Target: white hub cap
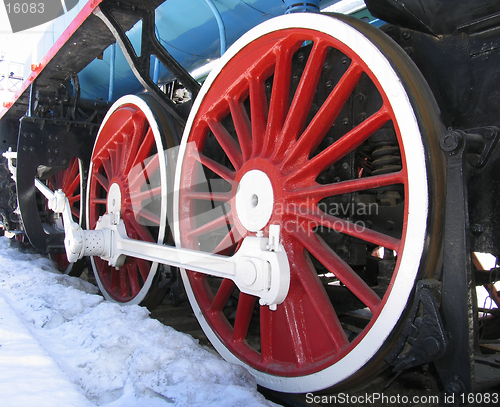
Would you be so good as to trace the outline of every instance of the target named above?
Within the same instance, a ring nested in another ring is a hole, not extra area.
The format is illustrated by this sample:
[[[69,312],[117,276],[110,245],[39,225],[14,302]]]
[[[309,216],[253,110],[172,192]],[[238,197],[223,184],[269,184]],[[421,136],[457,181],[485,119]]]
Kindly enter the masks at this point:
[[[248,231],[255,232],[263,229],[269,221],[273,212],[274,200],[274,195],[272,185],[268,176],[263,172],[259,170],[251,170],[241,178],[236,195],[236,209],[238,217],[242,224]]]
[[[108,213],[112,213],[119,212],[121,208],[121,191],[119,186],[117,183],[113,183],[110,188],[108,193],[107,200],[107,209]]]

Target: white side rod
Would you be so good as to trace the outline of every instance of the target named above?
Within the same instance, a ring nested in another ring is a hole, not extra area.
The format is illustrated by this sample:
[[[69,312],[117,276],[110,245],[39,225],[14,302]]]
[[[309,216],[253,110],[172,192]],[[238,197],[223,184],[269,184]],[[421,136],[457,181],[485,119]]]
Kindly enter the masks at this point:
[[[242,292],[259,297],[261,305],[269,305],[271,309],[276,309],[276,305],[284,301],[288,292],[290,280],[290,273],[287,255],[279,241],[279,226],[272,225],[269,239],[262,237],[246,237],[235,255],[231,257],[130,239],[127,235],[124,223],[118,212],[103,215],[97,223],[95,230],[84,230],[72,220],[69,201],[61,190],[53,192],[37,179],[34,184],[48,200],[49,209],[62,214],[65,232],[65,246],[68,259],[72,263],[84,256],[98,256],[113,266],[118,268],[123,265],[128,256],[190,270],[217,277],[232,279]]]

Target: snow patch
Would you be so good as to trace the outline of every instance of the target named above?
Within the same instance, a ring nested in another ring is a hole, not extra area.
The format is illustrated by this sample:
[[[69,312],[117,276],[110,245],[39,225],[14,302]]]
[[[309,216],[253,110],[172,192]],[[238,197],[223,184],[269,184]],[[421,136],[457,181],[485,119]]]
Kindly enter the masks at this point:
[[[73,401],[50,405],[80,406],[83,401],[91,405],[115,407],[136,406],[218,406],[275,406],[256,391],[256,381],[243,367],[225,362],[220,356],[201,346],[191,336],[181,333],[150,318],[148,309],[137,306],[121,306],[104,300],[97,293],[96,287],[80,279],[61,274],[53,266],[52,262],[41,255],[19,250],[4,236],[0,240],[0,299],[5,298],[4,308],[10,308],[25,327],[25,331],[15,328],[3,329],[4,315],[0,319],[0,395],[18,392],[19,405],[40,405],[43,400],[51,399],[28,389],[31,385],[20,377],[10,376],[4,366],[19,373],[33,369],[37,364],[52,361],[62,380],[69,382],[62,392]],[[29,349],[4,351],[7,343],[21,343],[24,336],[38,344],[40,353]],[[54,390],[57,374],[52,372],[38,378],[41,387]],[[77,390],[73,395],[68,389]],[[40,360],[40,354],[46,355]]]

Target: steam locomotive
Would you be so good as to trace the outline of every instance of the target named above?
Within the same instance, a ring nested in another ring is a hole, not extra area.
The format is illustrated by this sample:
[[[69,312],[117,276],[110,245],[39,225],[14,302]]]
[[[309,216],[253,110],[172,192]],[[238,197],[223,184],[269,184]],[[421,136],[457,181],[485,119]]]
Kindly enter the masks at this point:
[[[445,393],[473,392],[500,380],[500,329],[498,308],[478,302],[477,289],[482,288],[492,304],[500,305],[497,288],[500,229],[499,127],[500,95],[500,3],[492,0],[367,0],[363,2],[254,0],[91,0],[76,7],[73,19],[39,62],[35,61],[20,91],[0,111],[0,224],[5,234],[26,241],[55,260],[62,272],[78,275],[90,263],[102,294],[110,301],[154,307],[180,282],[207,337],[224,359],[245,366],[265,388],[291,393],[348,389],[364,384],[389,369],[395,372],[429,363],[436,369]],[[483,253],[494,259],[494,265],[484,266]],[[340,11],[354,2],[349,15],[329,11]]]

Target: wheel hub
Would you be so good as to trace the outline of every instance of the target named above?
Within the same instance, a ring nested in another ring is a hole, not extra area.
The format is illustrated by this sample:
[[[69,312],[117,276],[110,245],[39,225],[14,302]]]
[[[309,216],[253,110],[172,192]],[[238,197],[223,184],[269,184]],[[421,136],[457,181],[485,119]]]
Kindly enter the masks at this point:
[[[273,212],[274,204],[274,191],[270,180],[265,172],[258,170],[252,170],[244,174],[239,183],[235,199],[237,215],[243,226],[249,231],[256,232],[263,229],[269,221]]]
[[[110,186],[107,198],[107,209],[108,213],[112,213],[119,212],[121,208],[121,204],[122,196],[120,186],[116,183],[114,183]]]

